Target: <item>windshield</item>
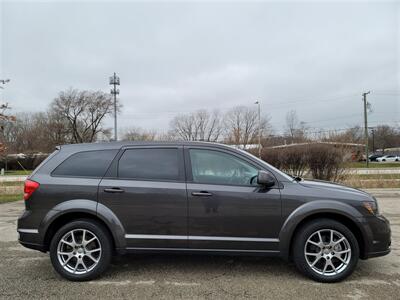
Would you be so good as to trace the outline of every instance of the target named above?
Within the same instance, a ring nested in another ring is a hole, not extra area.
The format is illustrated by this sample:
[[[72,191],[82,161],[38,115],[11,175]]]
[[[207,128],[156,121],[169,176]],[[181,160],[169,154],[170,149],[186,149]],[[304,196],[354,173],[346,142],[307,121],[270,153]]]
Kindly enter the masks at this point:
[[[241,149],[235,149],[237,150],[241,152],[241,153],[245,155],[250,156],[254,159],[258,161],[260,163],[267,166],[270,170],[271,169],[277,173],[284,177],[289,181],[293,181],[294,179],[294,177],[287,174],[271,165],[264,161],[252,154],[248,152]]]

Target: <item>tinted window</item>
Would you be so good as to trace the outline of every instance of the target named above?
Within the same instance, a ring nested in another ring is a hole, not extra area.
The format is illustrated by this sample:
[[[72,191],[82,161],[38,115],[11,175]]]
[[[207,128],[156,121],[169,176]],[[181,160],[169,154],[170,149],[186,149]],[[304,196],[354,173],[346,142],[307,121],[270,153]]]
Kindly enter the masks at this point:
[[[115,156],[119,150],[99,150],[97,151],[88,151],[76,153],[69,157],[56,168],[52,173],[52,175],[63,176],[92,177],[100,178],[103,177],[108,167]]]
[[[178,149],[129,149],[124,152],[119,161],[118,177],[123,178],[155,180],[177,180],[180,178],[179,165],[179,155]]]
[[[222,152],[210,150],[191,149],[190,152],[191,165],[192,169],[193,181],[197,183],[231,184],[238,185],[245,185],[256,184],[256,177],[258,173],[258,169],[249,164],[243,160],[232,155]]]

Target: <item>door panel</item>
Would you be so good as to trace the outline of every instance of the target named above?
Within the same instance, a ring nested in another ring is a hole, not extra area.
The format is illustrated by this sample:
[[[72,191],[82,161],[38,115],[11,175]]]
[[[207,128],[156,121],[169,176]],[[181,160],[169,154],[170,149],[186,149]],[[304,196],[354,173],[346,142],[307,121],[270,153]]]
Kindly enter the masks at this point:
[[[188,180],[187,186],[188,202],[188,224],[189,246],[195,248],[239,250],[262,250],[277,251],[279,242],[278,237],[282,224],[281,209],[281,196],[278,184],[272,188],[266,188],[257,185],[255,181],[259,168],[244,157],[233,151],[204,147],[185,147],[186,169]]]
[[[197,184],[189,183],[187,186],[188,191],[189,219],[189,245],[193,248],[226,249],[267,250],[278,250],[278,237],[279,231],[282,225],[280,192],[279,189],[273,189],[265,190],[258,187],[215,185]],[[207,192],[212,196],[193,196],[192,194],[200,191]]]
[[[143,181],[108,179],[103,179],[100,184],[99,189],[99,202],[105,205],[113,211],[119,219],[124,227],[126,234],[128,247],[146,247],[150,248],[159,247],[187,247],[187,200],[185,183]],[[112,189],[116,187],[124,191],[117,193],[109,193],[104,191],[104,189]],[[171,239],[171,236],[178,236],[177,239]]]
[[[183,154],[183,148],[174,146],[144,147],[137,146],[124,149],[114,161],[107,178],[103,179],[99,186],[99,202],[111,209],[119,219],[125,230],[127,246],[131,248],[162,248],[187,247],[187,200]]]

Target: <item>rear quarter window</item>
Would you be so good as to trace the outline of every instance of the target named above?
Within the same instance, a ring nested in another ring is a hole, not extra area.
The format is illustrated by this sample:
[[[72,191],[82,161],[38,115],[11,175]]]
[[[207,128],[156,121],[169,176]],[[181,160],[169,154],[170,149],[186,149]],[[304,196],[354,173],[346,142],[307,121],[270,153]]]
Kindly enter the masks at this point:
[[[65,160],[52,172],[52,176],[80,177],[87,177],[102,178],[107,170],[118,151],[119,150],[97,150],[95,151],[89,151],[79,152],[72,155]]]

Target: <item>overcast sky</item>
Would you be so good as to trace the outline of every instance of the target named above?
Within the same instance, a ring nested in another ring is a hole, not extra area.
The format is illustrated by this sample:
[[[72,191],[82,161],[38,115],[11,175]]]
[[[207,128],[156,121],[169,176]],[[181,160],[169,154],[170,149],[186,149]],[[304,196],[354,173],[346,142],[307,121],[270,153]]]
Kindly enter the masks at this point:
[[[124,107],[120,117],[121,127],[138,126],[150,129],[166,130],[171,119],[175,114],[189,112],[202,108],[219,109],[223,112],[236,105],[254,106],[254,100],[261,100],[263,113],[267,113],[275,130],[281,131],[285,123],[285,113],[294,108],[301,119],[311,128],[342,128],[362,123],[361,92],[371,90],[369,99],[373,108],[370,118],[371,126],[381,123],[400,124],[400,2],[292,2],[200,2],[194,3],[166,2],[92,2],[79,1],[58,3],[1,1],[1,53],[0,78],[10,78],[11,82],[0,93],[0,99],[9,102],[14,112],[46,110],[48,105],[60,91],[70,87],[109,92],[108,77],[115,71],[121,77],[120,98]],[[113,125],[109,117],[106,124]]]

